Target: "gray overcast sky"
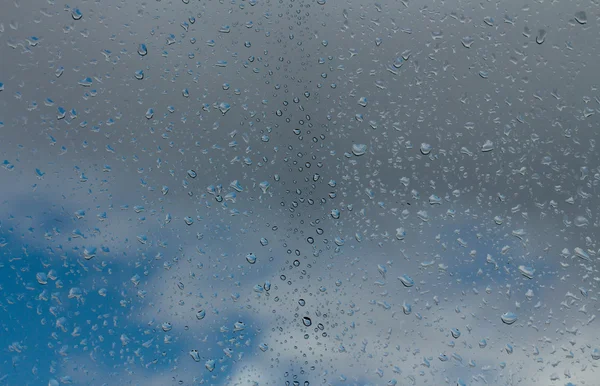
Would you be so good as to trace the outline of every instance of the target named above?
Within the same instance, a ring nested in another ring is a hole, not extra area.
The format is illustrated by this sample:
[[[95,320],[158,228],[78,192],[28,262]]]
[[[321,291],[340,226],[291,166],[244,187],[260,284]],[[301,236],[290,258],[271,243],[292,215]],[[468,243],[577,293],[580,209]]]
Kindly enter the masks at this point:
[[[68,5],[52,2],[5,2],[0,17],[0,277],[0,385],[54,385],[410,385],[414,384],[593,385],[600,359],[597,313],[600,158],[597,147],[600,102],[596,57],[600,47],[599,2],[457,2],[292,0],[270,1],[84,1]]]

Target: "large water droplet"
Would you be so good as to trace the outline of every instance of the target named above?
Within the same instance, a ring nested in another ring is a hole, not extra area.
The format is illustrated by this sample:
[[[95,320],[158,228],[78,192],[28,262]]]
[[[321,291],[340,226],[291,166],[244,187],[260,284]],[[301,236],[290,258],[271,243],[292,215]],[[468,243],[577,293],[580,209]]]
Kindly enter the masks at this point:
[[[474,43],[474,39],[470,36],[466,36],[461,39],[461,41],[462,45],[466,48],[471,48],[472,44]]]
[[[524,266],[525,265],[520,265],[518,268],[520,273],[524,276],[530,279],[532,279],[535,271],[532,267]]]
[[[587,23],[587,16],[585,11],[579,11],[575,13],[575,19],[579,24],[583,24],[582,25]]]
[[[414,284],[414,280],[409,276],[405,274],[399,277],[398,278],[405,287],[412,287]]]
[[[426,143],[422,143],[420,148],[420,152],[424,155],[426,155],[430,154],[431,150],[432,150],[432,146],[430,144]]]
[[[367,145],[363,144],[353,144],[352,147],[352,153],[356,156],[360,156],[364,155],[367,149]]]
[[[200,360],[200,356],[198,351],[194,349],[193,349],[189,351],[189,353],[192,358],[195,362],[199,362]]]
[[[257,260],[257,256],[252,253],[250,253],[246,255],[246,259],[248,263],[253,264],[255,264]]]
[[[138,51],[137,51],[140,56],[144,56],[147,55],[148,52],[147,47],[144,43],[140,43],[138,47]]]
[[[82,12],[77,8],[76,8],[74,9],[73,9],[71,14],[73,19],[76,20],[80,20],[83,16]]]
[[[541,44],[544,43],[545,40],[547,35],[547,31],[544,29],[539,29],[536,38],[536,42],[537,44]]]
[[[490,140],[486,140],[482,146],[481,151],[484,152],[489,152],[493,150],[494,148],[494,143]]]
[[[216,364],[215,360],[210,359],[205,362],[205,368],[210,372],[214,371]]]
[[[223,115],[224,115],[229,111],[231,107],[230,104],[229,104],[225,102],[221,102],[218,106],[218,108]]]
[[[517,321],[517,315],[511,312],[507,312],[503,314],[502,313],[501,318],[502,322],[508,325],[510,325]]]

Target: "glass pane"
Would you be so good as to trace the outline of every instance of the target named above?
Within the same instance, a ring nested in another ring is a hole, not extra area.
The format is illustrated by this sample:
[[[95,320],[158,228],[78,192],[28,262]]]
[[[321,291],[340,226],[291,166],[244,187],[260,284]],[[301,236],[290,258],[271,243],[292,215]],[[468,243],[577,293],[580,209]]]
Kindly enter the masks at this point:
[[[600,99],[596,58],[600,44],[598,2],[460,2],[289,0],[82,1],[69,4],[51,1],[6,1],[0,16],[0,327],[0,384],[15,385],[458,385],[595,385],[600,361],[600,337],[597,332],[599,265],[598,225],[600,158],[598,150]]]

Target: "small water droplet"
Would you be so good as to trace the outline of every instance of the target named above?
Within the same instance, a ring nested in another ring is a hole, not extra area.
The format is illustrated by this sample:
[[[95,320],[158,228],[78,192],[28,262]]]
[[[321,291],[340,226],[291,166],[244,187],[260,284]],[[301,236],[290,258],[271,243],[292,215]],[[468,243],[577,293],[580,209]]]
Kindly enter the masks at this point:
[[[302,323],[305,325],[303,326],[310,327],[312,325],[312,321],[308,316],[307,318],[306,316],[302,318]]]

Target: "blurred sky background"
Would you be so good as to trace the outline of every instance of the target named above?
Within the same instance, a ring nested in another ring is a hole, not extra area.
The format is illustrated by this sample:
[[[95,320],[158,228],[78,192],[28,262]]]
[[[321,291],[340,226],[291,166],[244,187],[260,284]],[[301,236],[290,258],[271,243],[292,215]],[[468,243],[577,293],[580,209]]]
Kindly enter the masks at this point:
[[[597,145],[600,104],[596,58],[600,49],[599,2],[463,2],[291,0],[207,1],[82,1],[68,5],[52,1],[5,1],[0,16],[0,303],[0,384],[13,385],[519,385],[596,385],[600,358],[598,326],[598,224],[600,161]]]

